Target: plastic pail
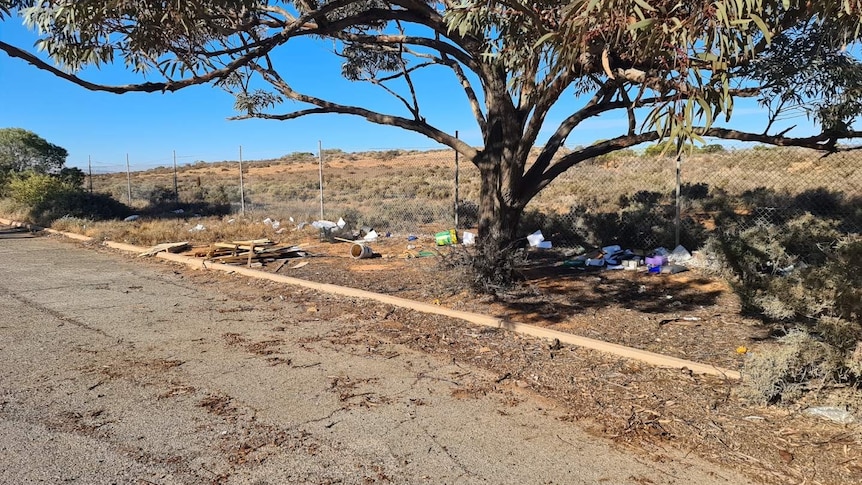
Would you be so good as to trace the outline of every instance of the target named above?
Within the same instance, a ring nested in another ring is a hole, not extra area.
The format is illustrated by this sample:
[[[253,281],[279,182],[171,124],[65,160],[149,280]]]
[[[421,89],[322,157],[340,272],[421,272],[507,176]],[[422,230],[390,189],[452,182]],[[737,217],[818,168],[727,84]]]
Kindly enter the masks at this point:
[[[373,251],[370,247],[363,244],[353,244],[351,247],[351,256],[356,259],[362,259],[369,258],[373,256]]]

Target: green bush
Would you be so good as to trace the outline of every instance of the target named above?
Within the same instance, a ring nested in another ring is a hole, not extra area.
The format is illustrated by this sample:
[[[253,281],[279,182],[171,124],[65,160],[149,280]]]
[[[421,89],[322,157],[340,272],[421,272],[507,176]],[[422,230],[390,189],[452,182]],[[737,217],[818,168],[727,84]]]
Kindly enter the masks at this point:
[[[7,190],[10,197],[15,201],[32,207],[45,201],[57,198],[63,198],[68,194],[77,190],[77,189],[61,179],[52,175],[30,172],[25,172],[18,174],[14,174],[9,181],[7,185]]]
[[[96,219],[104,219],[127,216],[130,211],[125,205],[106,195],[86,193],[76,182],[75,177],[66,177],[30,172],[12,175],[6,185],[6,193],[12,200],[29,208],[28,219],[39,224],[48,225],[54,220],[65,216],[86,217]]]

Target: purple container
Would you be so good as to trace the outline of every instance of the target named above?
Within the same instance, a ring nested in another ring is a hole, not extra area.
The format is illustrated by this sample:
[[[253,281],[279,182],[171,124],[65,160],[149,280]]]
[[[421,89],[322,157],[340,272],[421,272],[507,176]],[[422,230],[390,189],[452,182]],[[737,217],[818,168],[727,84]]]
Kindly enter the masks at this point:
[[[658,256],[653,256],[645,258],[645,265],[652,267],[654,266],[659,267],[664,265],[668,262],[666,256],[662,256],[656,255]]]

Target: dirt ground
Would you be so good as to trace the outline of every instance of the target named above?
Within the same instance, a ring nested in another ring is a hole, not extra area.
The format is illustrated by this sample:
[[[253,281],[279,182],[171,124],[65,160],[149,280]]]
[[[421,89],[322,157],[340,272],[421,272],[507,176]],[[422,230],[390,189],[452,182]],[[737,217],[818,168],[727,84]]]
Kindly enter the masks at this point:
[[[393,483],[677,483],[732,484],[750,481],[733,469],[725,469],[671,447],[631,448],[586,433],[565,407],[532,391],[529,383],[498,376],[461,357],[414,348],[413,330],[434,332],[426,339],[482,339],[488,346],[519,347],[526,353],[541,351],[543,343],[500,332],[484,332],[441,317],[428,321],[412,312],[214,272],[188,271],[183,267],[114,252],[89,250],[67,241],[0,231],[0,332],[0,483],[162,484]]]
[[[805,404],[793,408],[765,407],[747,403],[736,395],[738,383],[657,368],[573,347],[556,348],[547,342],[520,338],[418,314],[404,314],[413,324],[401,326],[381,321],[374,324],[375,332],[398,343],[482,367],[498,376],[499,384],[527,388],[566,407],[569,419],[579,421],[599,435],[646,450],[671,446],[744,471],[758,481],[777,483],[862,483],[862,435],[858,424],[840,425],[802,414]],[[751,353],[770,344],[770,328],[757,318],[742,315],[740,302],[727,283],[696,270],[672,275],[655,275],[640,271],[583,271],[559,265],[564,256],[554,252],[528,252],[524,273],[527,279],[523,288],[497,298],[477,297],[466,289],[462,271],[441,263],[441,257],[415,257],[423,251],[444,254],[456,249],[436,246],[430,237],[408,242],[404,237],[383,238],[371,244],[377,257],[357,260],[351,257],[349,243],[320,242],[319,238],[294,236],[293,240],[311,253],[298,268],[292,260],[280,269],[279,274],[375,291],[540,326],[740,371],[746,354],[738,352],[741,346]]]
[[[839,425],[803,415],[800,410],[749,405],[736,397],[736,383],[648,366],[595,352],[515,335],[501,330],[474,327],[459,321],[361,301],[353,301],[229,275],[192,271],[171,265],[173,274],[185,284],[205,287],[218,325],[201,338],[209,344],[274,367],[302,368],[315,363],[295,356],[337,350],[336,358],[362,357],[376,362],[431,359],[425,369],[412,374],[415,379],[445,386],[432,391],[464,403],[493,401],[493,413],[502,421],[518,415],[534,429],[585,429],[601,442],[610,438],[614,450],[627,450],[636,462],[658,467],[677,464],[679,459],[704,458],[722,468],[718,473],[707,465],[621,477],[582,476],[583,483],[704,483],[692,473],[702,470],[720,482],[734,469],[748,478],[730,478],[730,482],[751,481],[771,483],[858,483],[862,478],[859,425]],[[760,322],[740,315],[739,303],[726,284],[693,271],[675,275],[604,271],[584,272],[557,266],[559,258],[530,253],[525,288],[498,299],[474,296],[465,289],[459,269],[442,266],[438,257],[416,257],[420,250],[436,251],[431,240],[384,239],[372,245],[380,257],[358,260],[350,258],[349,243],[329,243],[306,237],[297,241],[311,256],[282,265],[279,274],[355,287],[534,324],[733,369],[741,368],[740,345],[756,351],[766,336]],[[258,415],[236,404],[236,394],[210,393],[170,376],[187,366],[167,353],[158,362],[124,357],[130,370],[106,371],[93,368],[98,381],[138,379],[161,389],[162,394],[206,410],[211,415],[252,427]],[[392,391],[382,392],[380,380],[347,373],[348,380],[330,371],[329,388],[349,410],[391,407]],[[226,475],[225,482],[250,478],[246,465],[267,443],[258,437],[246,445],[225,446],[243,466],[216,470],[211,479]],[[429,483],[476,482],[513,483],[484,472],[472,476],[470,466],[431,479]],[[381,476],[361,470],[372,482],[414,483],[398,466],[385,466]],[[565,454],[574,441],[560,434],[543,444],[545,455]],[[284,334],[311,321],[320,326],[289,344]],[[80,412],[62,426],[93,427],[101,421]],[[204,483],[208,473],[184,461],[184,470]],[[578,483],[570,476],[557,474],[544,479],[544,483]],[[136,259],[135,266],[164,268],[167,264]],[[406,401],[423,409],[431,394]],[[332,475],[350,484],[354,476],[346,472]],[[8,413],[10,400],[6,396],[0,414]],[[528,473],[522,483],[541,483]],[[247,370],[242,372],[248,383],[257,378]],[[248,325],[257,326],[254,337],[248,336]],[[524,406],[543,412],[523,414]]]

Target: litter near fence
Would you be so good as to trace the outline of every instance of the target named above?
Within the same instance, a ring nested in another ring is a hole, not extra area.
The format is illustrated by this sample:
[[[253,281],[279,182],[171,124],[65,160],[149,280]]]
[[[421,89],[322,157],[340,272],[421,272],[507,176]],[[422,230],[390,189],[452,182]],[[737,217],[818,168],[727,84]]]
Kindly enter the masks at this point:
[[[561,266],[584,270],[588,268],[613,270],[646,271],[653,274],[677,274],[688,270],[684,263],[692,259],[691,253],[681,245],[670,251],[662,247],[656,248],[648,252],[638,249],[624,249],[618,245],[611,245],[589,251],[562,262]]]
[[[544,249],[551,249],[552,245],[551,241],[545,240],[544,236],[541,230],[538,230],[533,233],[527,236],[527,240],[530,246],[535,248]]]
[[[457,234],[454,228],[449,230],[435,233],[435,241],[438,246],[444,246],[456,244],[458,243]]]

